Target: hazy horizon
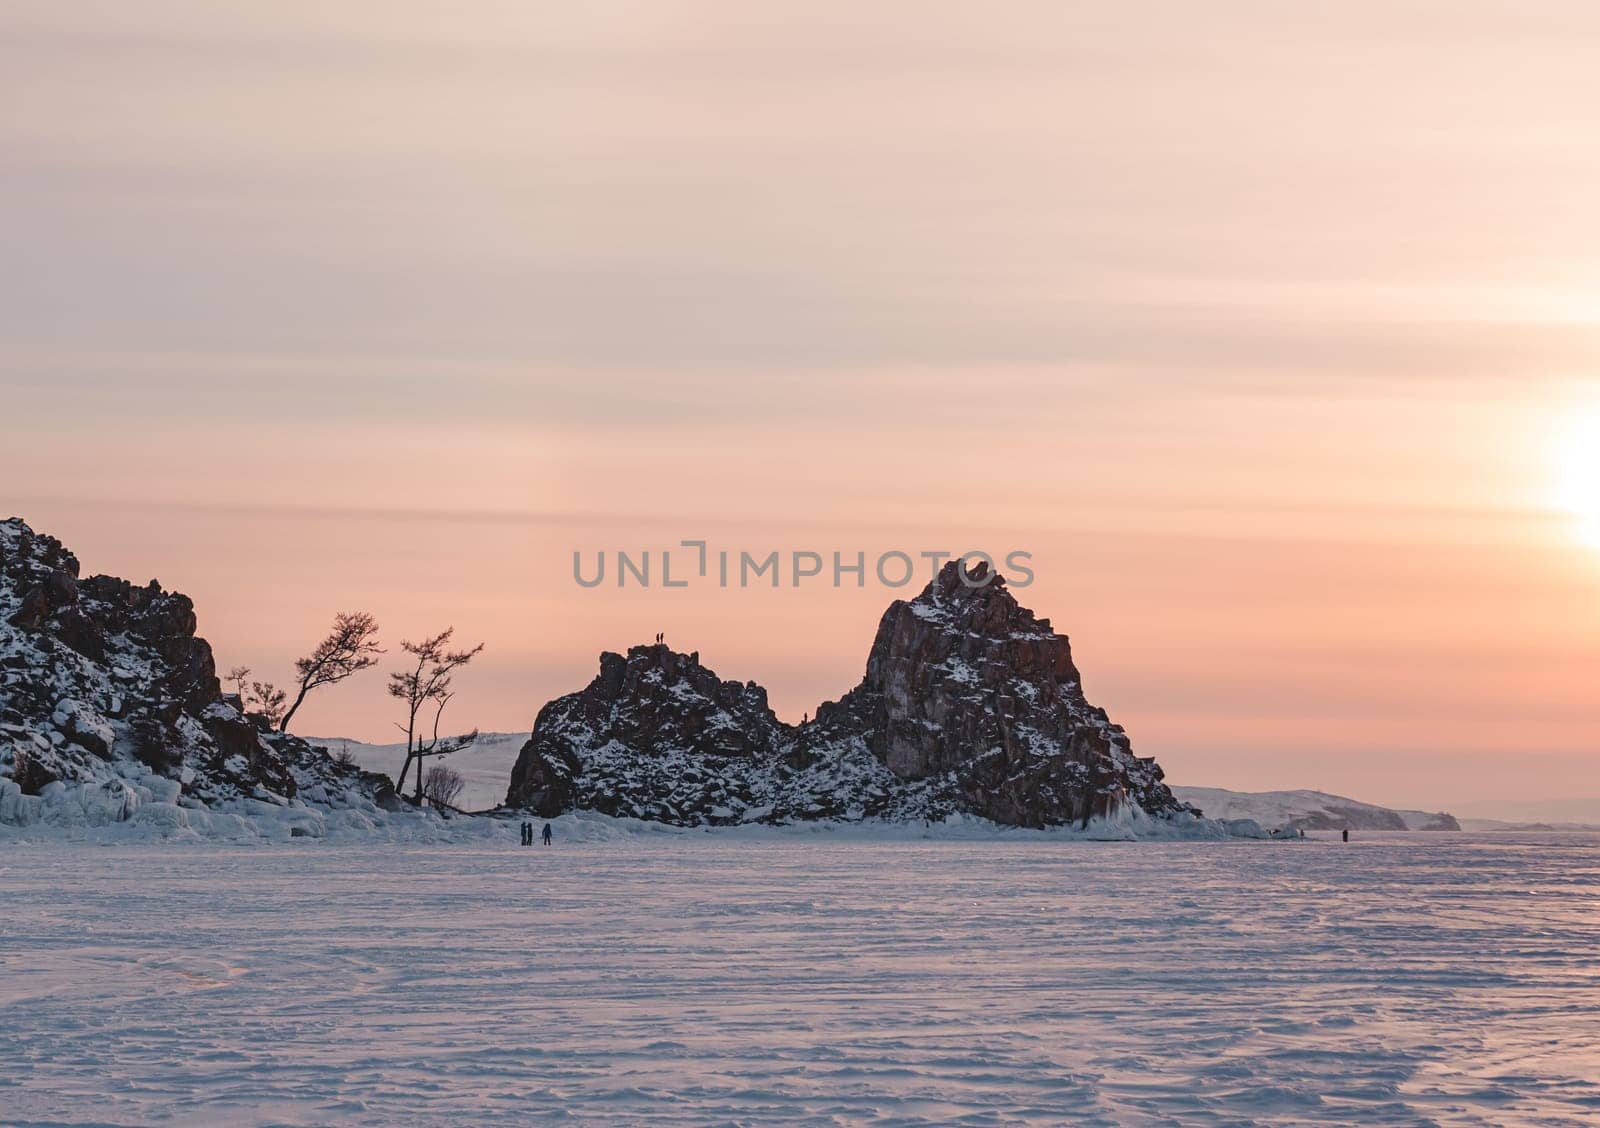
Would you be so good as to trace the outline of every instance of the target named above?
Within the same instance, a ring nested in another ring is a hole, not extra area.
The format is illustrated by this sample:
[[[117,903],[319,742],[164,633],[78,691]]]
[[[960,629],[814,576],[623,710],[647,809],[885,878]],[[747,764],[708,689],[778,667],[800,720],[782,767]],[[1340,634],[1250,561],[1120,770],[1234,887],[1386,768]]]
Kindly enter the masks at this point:
[[[1038,580],[1018,597],[1071,638],[1087,693],[1181,784],[1248,790],[1313,788],[1406,808],[1600,793],[1600,149],[1600,11],[1582,4],[1115,5],[606,4],[554,9],[502,3],[57,5],[21,0],[0,16],[0,424],[0,510],[62,539],[94,571],[189,593],[219,662],[281,682],[337,610],[371,610],[389,648],[447,626],[488,647],[450,707],[455,727],[526,731],[541,703],[587,684],[599,654],[665,635],[726,677],[761,681],[787,721],[857,682],[882,608],[906,590],[582,590],[571,579],[572,551],[659,550],[696,536],[735,550],[1030,550]],[[295,728],[387,742],[394,718],[378,671],[310,698]]]

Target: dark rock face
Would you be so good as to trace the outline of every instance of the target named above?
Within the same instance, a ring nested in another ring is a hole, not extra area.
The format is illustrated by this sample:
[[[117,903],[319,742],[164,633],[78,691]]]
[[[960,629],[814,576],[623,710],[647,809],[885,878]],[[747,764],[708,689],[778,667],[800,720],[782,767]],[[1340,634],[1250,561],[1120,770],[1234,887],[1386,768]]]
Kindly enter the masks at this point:
[[[874,754],[902,779],[949,777],[961,795],[961,808],[1007,825],[1048,826],[1111,814],[1129,802],[1153,815],[1185,810],[1161,781],[1164,775],[1153,759],[1133,757],[1125,731],[1085,699],[1067,638],[1017,603],[1002,579],[980,564],[964,576],[952,561],[915,600],[893,602],[881,620],[862,684],[840,701],[819,708],[817,731],[806,738],[826,742],[842,734],[860,734]]]
[[[506,803],[548,816],[575,807],[685,824],[825,818],[940,818],[959,810],[1011,825],[1040,827],[1078,822],[1133,807],[1156,817],[1193,812],[1171,795],[1154,760],[1132,756],[1126,733],[1084,698],[1067,639],[1017,603],[1000,578],[979,567],[963,575],[952,561],[915,600],[894,602],[882,617],[861,684],[838,702],[824,704],[811,724],[788,727],[771,715],[764,691],[752,683],[722,682],[696,660],[655,645],[602,656],[600,674],[586,689],[545,706],[514,770]]]
[[[222,699],[211,648],[196,632],[195,608],[186,596],[165,591],[154,581],[142,588],[108,575],[79,579],[79,561],[54,538],[38,535],[17,518],[0,522],[0,780],[8,778],[25,794],[35,794],[52,782],[109,784],[141,769],[181,782],[184,802],[205,803],[242,797],[282,803],[308,787],[323,793],[340,793],[352,786],[370,793],[388,782],[342,766],[298,738],[273,734]]]
[[[47,589],[42,584],[30,588],[23,597],[18,608],[7,621],[11,625],[33,632],[41,630],[50,613],[50,607]]]
[[[687,806],[708,814],[730,795],[694,787],[704,772],[682,762],[690,760],[727,769],[731,761],[763,761],[784,728],[768,707],[766,692],[754,683],[723,681],[699,663],[697,654],[682,655],[661,644],[633,647],[626,656],[608,652],[601,655],[599,673],[586,689],[548,703],[538,714],[533,735],[519,756],[511,784],[516,804],[549,816],[575,806],[677,822]],[[651,771],[670,763],[674,771]]]

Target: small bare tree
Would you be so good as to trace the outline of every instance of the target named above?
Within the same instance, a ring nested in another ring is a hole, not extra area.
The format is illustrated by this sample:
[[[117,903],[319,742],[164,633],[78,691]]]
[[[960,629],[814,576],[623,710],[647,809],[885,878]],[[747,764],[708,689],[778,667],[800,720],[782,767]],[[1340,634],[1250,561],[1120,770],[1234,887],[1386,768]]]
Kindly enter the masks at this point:
[[[407,754],[396,789],[403,793],[411,765],[417,764],[415,800],[419,805],[423,799],[424,760],[431,756],[442,756],[471,744],[477,737],[477,730],[463,736],[441,740],[437,732],[442,711],[454,694],[451,685],[454,672],[470,663],[484,648],[483,644],[467,650],[452,651],[448,649],[454,628],[449,628],[418,643],[402,641],[402,649],[417,660],[409,670],[391,673],[387,693],[404,703],[407,710],[406,723],[395,726],[407,735]],[[431,738],[423,738],[419,723],[430,704],[434,709]]]
[[[373,616],[365,612],[337,613],[331,632],[311,654],[296,661],[296,669],[299,679],[297,696],[278,722],[279,731],[284,731],[312,689],[341,682],[356,673],[376,665],[382,651],[377,645],[378,624]]]
[[[436,764],[427,770],[423,785],[422,793],[429,803],[437,807],[455,810],[459,798],[465,786],[465,780],[459,773],[443,764]]]
[[[250,668],[245,666],[235,666],[229,670],[224,680],[234,684],[236,692],[242,704],[248,699],[248,680],[252,672]]]
[[[335,762],[343,766],[355,768],[359,766],[357,759],[350,749],[347,740],[332,757]]]
[[[257,713],[266,719],[270,727],[280,727],[287,695],[285,691],[268,682],[254,681],[251,686],[251,694],[246,703],[247,711]]]

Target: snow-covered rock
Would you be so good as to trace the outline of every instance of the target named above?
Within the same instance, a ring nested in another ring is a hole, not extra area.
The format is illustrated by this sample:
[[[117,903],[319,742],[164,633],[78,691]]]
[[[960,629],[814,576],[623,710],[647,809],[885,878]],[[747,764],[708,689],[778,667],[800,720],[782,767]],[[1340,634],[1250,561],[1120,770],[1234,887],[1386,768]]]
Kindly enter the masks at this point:
[[[174,831],[210,826],[194,812],[255,804],[279,824],[301,825],[320,836],[320,817],[296,814],[286,822],[277,812],[307,808],[301,794],[315,795],[317,808],[379,808],[393,797],[387,778],[336,763],[322,750],[290,735],[275,733],[222,698],[209,645],[195,635],[196,618],[191,600],[152,581],[142,588],[107,575],[80,579],[78,559],[56,539],[36,534],[17,518],[0,522],[0,824],[88,827],[145,822]]]
[[[980,565],[963,575],[952,560],[915,600],[893,602],[880,622],[862,683],[838,702],[824,703],[811,723],[792,727],[775,718],[760,685],[722,680],[697,659],[659,644],[601,655],[599,675],[586,688],[545,705],[513,769],[506,805],[550,816],[575,808],[684,826],[813,820],[938,822],[962,812],[1004,825],[1036,827],[1195,817],[1166,787],[1154,759],[1134,757],[1125,732],[1085,699],[1067,639],[1017,603],[1000,577]]]
[[[116,737],[113,728],[97,711],[82,702],[64,699],[57,704],[51,718],[52,722],[71,744],[75,744],[102,758],[108,757]]]

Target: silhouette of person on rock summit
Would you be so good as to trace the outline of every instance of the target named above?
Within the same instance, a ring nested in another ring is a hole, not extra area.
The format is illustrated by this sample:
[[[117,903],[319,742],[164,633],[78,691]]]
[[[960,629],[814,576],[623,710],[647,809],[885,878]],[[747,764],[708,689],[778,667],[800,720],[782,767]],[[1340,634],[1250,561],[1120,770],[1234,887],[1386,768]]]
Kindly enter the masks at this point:
[[[550,824],[546,823],[543,828],[542,834],[543,840],[543,844],[547,846],[552,844],[553,836],[553,830]]]

